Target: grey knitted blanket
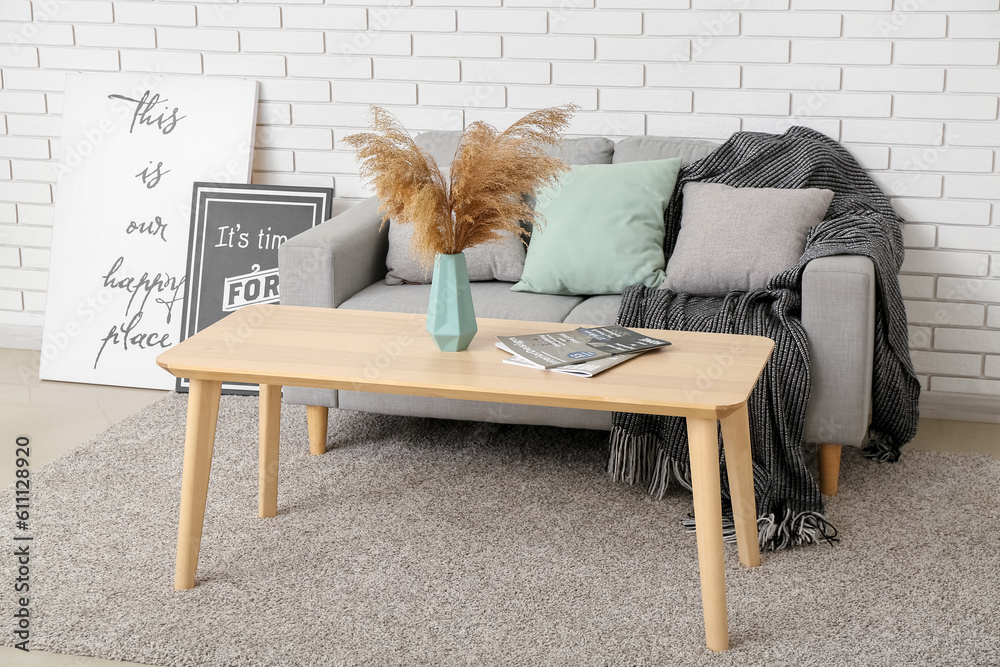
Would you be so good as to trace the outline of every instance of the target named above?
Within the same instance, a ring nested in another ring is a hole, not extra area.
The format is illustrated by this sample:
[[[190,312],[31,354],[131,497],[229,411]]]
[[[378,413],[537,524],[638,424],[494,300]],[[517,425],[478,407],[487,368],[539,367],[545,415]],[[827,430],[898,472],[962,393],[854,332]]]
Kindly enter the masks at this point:
[[[626,326],[770,336],[776,348],[749,400],[754,478],[760,545],[771,549],[835,539],[836,531],[823,514],[821,493],[804,461],[802,449],[803,426],[810,393],[809,355],[806,336],[800,318],[800,290],[803,268],[813,258],[842,254],[863,255],[873,259],[876,275],[876,303],[871,436],[865,455],[881,460],[896,461],[900,446],[912,439],[916,432],[919,386],[909,357],[906,321],[897,275],[903,256],[901,223],[884,194],[844,148],[822,133],[795,126],[782,135],[746,132],[737,133],[711,155],[684,168],[666,213],[665,255],[671,255],[680,225],[683,184],[692,181],[721,183],[736,187],[827,188],[836,193],[824,220],[810,231],[803,256],[793,268],[772,278],[764,290],[731,293],[723,297],[698,297],[638,286],[626,289],[617,322]],[[615,412],[608,472],[617,480],[646,486],[652,496],[661,498],[672,476],[690,489],[689,461],[685,419]],[[724,511],[731,515],[724,457],[720,464]]]

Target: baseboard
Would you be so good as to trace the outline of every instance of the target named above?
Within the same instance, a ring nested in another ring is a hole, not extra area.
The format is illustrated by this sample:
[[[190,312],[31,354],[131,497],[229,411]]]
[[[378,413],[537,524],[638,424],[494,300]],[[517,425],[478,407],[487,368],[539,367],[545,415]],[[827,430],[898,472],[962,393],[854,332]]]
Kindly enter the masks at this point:
[[[0,324],[0,348],[4,348],[34,350],[40,350],[43,336],[43,331],[42,326],[16,325]]]
[[[924,418],[993,423],[1000,423],[1000,396],[957,393],[923,392],[920,398],[920,417]]]

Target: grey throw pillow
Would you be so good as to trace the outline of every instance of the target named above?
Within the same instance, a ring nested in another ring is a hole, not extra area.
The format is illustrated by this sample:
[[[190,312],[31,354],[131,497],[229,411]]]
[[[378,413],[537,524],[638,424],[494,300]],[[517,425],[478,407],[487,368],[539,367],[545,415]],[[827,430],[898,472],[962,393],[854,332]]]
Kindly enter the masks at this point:
[[[520,236],[505,232],[500,240],[492,243],[478,245],[464,250],[470,281],[497,280],[507,282],[516,282],[520,280],[524,265],[525,249]],[[431,283],[433,267],[423,267],[419,262],[417,254],[410,249],[414,229],[412,224],[400,224],[390,221],[388,235],[389,248],[386,261],[388,272],[385,279],[386,284],[397,285],[408,283]]]
[[[749,291],[763,288],[772,277],[794,266],[803,253],[808,230],[823,220],[834,194],[830,189],[813,189],[737,188],[715,183],[686,183],[683,188],[682,217],[675,247],[666,267],[666,277],[661,287],[676,292],[700,295],[719,295],[734,291]]]
[[[520,281],[524,266],[526,252],[522,237],[508,232],[503,232],[497,241],[468,248],[464,252],[470,281],[491,281],[515,282]],[[413,224],[398,224],[390,219],[388,234],[388,249],[386,263],[388,271],[384,282],[389,285],[399,285],[407,283],[428,284],[432,282],[433,268],[420,265],[418,254],[411,247],[414,230]],[[447,184],[450,169],[441,169]]]

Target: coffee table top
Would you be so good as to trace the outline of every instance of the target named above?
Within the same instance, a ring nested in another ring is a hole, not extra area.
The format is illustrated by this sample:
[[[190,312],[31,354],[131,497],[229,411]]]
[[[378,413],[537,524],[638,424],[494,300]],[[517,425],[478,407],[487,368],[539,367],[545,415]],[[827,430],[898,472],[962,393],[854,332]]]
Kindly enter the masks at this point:
[[[468,350],[461,352],[439,352],[424,329],[425,315],[271,305],[260,305],[239,310],[157,356],[157,364],[175,376],[197,379],[327,388],[652,414],[722,418],[746,401],[773,350],[773,341],[765,337],[644,329],[638,331],[671,341],[671,346],[649,352],[589,379],[501,363],[508,354],[494,347],[497,335],[520,335],[573,329],[581,325],[478,318],[479,331]]]

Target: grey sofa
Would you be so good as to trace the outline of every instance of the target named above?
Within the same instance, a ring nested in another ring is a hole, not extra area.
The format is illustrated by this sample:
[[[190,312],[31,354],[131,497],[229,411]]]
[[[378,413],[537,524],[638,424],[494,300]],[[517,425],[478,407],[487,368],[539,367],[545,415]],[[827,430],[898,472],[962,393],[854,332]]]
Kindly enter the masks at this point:
[[[805,423],[805,442],[820,444],[820,486],[824,494],[836,495],[841,445],[861,447],[867,427],[870,406],[874,321],[874,266],[867,257],[835,256],[810,261],[802,278],[802,322],[809,338],[813,391]],[[278,251],[282,304],[426,314],[430,285],[385,285],[387,233],[382,229],[377,199],[371,197],[321,225],[288,240]],[[325,449],[328,408],[335,408],[403,415],[610,430],[612,414],[603,412],[333,390],[287,387],[282,398],[287,403],[308,405],[311,451],[321,454]],[[477,317],[598,325],[615,323],[621,296],[563,296],[510,292],[510,282],[472,282],[472,292]],[[708,155],[717,145],[711,142],[636,135],[616,143],[604,138],[567,139],[554,153],[570,164],[612,163],[680,157],[685,164]],[[416,139],[443,166],[451,163],[460,134],[456,132],[427,132]]]

